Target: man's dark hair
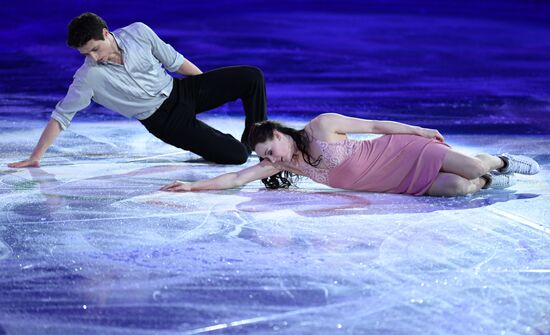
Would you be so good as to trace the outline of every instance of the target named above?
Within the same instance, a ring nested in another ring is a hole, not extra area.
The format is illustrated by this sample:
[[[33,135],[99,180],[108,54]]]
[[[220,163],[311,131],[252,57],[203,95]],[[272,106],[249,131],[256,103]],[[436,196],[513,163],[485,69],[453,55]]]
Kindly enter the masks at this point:
[[[97,40],[104,40],[103,33],[103,28],[108,29],[107,25],[103,19],[94,13],[87,12],[76,17],[68,24],[68,32],[67,43],[70,47],[79,48],[83,46],[92,39]]]

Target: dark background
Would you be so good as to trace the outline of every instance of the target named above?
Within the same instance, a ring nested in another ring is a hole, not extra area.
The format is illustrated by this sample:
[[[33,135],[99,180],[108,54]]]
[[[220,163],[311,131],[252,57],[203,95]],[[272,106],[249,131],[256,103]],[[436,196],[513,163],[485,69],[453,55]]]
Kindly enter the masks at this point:
[[[0,39],[0,118],[10,120],[47,120],[57,101],[63,97],[74,73],[84,59],[76,51],[65,46],[66,26],[73,17],[85,11],[95,12],[106,20],[111,31],[139,20],[144,22],[204,71],[224,66],[250,63],[263,69],[267,82],[269,114],[271,118],[308,118],[324,112],[335,112],[375,119],[388,119],[438,128],[444,132],[463,133],[550,133],[549,93],[550,81],[550,3],[541,1],[279,1],[97,1],[19,1],[2,4]],[[124,118],[95,104],[78,114],[74,121]],[[213,113],[241,115],[240,103],[233,103],[219,109]]]

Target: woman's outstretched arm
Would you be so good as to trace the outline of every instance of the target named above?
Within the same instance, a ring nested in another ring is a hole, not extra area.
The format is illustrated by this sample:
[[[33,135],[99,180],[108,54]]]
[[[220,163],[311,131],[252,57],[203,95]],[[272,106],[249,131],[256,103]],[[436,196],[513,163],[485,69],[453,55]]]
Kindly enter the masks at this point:
[[[443,142],[443,137],[437,130],[408,125],[407,124],[391,121],[386,121],[368,120],[357,118],[349,117],[334,113],[327,113],[320,115],[313,120],[312,119],[311,125],[323,132],[331,133],[332,132],[340,134],[357,133],[384,134],[410,134],[417,135],[429,138],[435,138]]]
[[[183,192],[205,190],[214,190],[234,188],[248,183],[255,180],[266,178],[281,171],[268,161],[265,160],[251,167],[235,172],[227,173],[210,179],[192,182],[186,183],[188,182],[176,181],[166,185],[161,188],[162,191],[177,192]]]

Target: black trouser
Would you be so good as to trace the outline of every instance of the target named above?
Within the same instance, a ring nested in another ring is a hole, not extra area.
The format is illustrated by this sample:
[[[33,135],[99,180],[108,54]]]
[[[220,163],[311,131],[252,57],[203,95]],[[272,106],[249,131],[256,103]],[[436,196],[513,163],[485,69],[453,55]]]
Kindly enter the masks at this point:
[[[172,92],[155,113],[141,122],[149,132],[168,144],[190,151],[201,156],[208,161],[223,164],[242,164],[247,161],[250,149],[247,143],[248,133],[252,124],[267,119],[266,108],[266,102],[265,81],[261,70],[255,67],[247,66],[234,66],[214,70],[195,76],[179,79],[175,78]],[[229,134],[223,133],[209,126],[196,118],[197,114],[210,110],[237,99],[241,99],[246,114],[245,123],[245,128],[240,142]]]

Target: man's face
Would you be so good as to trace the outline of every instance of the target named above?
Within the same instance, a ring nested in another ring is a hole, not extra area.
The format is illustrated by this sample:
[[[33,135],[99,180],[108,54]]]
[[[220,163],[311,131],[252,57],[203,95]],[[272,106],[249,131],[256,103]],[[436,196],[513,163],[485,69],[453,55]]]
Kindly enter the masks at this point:
[[[76,49],[84,56],[90,57],[97,62],[106,62],[109,58],[113,52],[111,44],[108,38],[108,31],[104,28],[103,34],[104,40],[98,40],[90,39],[86,44]]]

